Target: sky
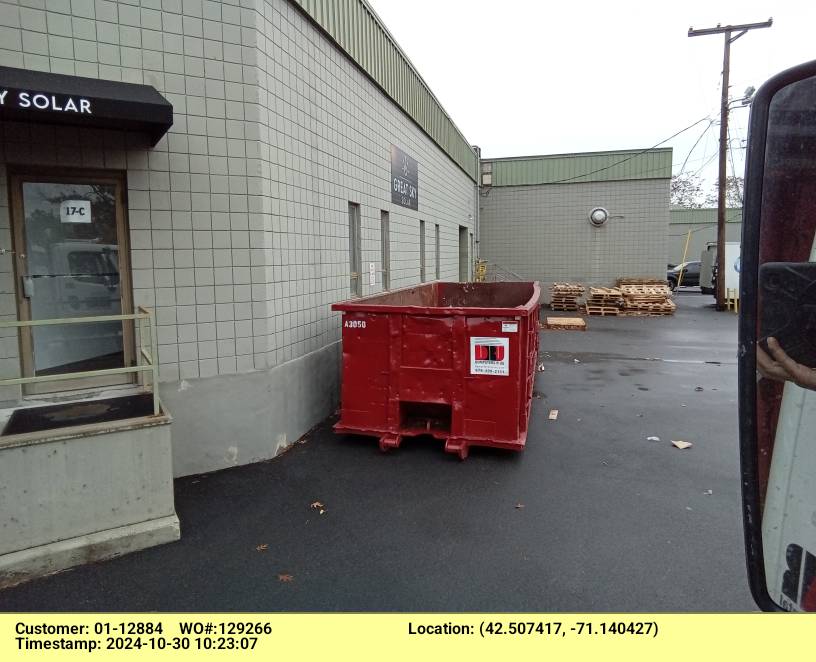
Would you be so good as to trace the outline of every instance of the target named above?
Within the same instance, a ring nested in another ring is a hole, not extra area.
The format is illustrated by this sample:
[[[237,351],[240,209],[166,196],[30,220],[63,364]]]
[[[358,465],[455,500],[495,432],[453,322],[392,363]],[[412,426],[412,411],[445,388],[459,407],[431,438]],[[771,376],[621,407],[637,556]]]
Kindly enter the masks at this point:
[[[496,157],[640,148],[649,148],[702,118],[710,118],[665,144],[673,148],[673,172],[697,173],[712,187],[716,178],[723,35],[687,37],[688,29],[773,20],[773,27],[750,31],[731,45],[730,98],[741,98],[748,86],[758,87],[771,76],[789,67],[816,58],[816,45],[811,34],[816,23],[816,4],[810,0],[763,2],[754,1],[684,0],[680,2],[548,2],[538,0],[368,0],[468,141],[481,147],[483,157]],[[742,176],[749,109],[736,106],[729,119],[734,172]]]

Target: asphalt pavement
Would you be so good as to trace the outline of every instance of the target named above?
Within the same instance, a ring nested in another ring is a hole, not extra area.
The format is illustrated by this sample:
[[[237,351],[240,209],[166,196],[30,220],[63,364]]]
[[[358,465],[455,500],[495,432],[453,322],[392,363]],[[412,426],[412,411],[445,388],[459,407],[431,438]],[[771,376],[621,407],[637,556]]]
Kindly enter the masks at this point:
[[[712,310],[712,298],[690,289],[677,294],[678,314],[663,318],[588,318],[588,331],[542,331],[541,356],[545,371],[537,373],[528,446],[521,454],[474,448],[466,462],[442,451],[441,443],[422,438],[405,441],[400,449],[381,454],[374,439],[333,435],[328,421],[283,455],[270,461],[176,481],[176,504],[183,531],[180,542],[81,567],[0,592],[0,610],[13,611],[743,611],[756,609],[748,591],[740,520],[737,428],[736,315]],[[691,441],[693,447],[679,451],[671,440]],[[559,409],[558,420],[547,420],[550,409]]]

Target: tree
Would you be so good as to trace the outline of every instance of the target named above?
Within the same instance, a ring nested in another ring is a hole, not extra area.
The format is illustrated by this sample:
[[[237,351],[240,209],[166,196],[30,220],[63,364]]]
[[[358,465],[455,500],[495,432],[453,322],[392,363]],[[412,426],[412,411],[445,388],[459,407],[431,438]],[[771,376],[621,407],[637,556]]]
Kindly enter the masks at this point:
[[[687,208],[702,208],[705,201],[701,177],[691,174],[681,174],[672,176],[670,186],[670,201],[671,205]]]
[[[743,204],[743,199],[744,181],[742,177],[732,176],[726,176],[726,208],[741,208]],[[714,186],[712,192],[708,194],[705,200],[706,204],[710,206],[716,207],[718,203],[718,181]]]

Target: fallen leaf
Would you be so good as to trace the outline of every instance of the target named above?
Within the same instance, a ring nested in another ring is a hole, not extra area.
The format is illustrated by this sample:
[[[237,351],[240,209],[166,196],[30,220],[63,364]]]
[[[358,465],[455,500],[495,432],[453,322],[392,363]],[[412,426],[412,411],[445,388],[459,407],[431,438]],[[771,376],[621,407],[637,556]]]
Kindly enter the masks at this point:
[[[313,509],[322,509],[325,507],[324,504],[318,501],[317,501],[310,503],[310,508]]]
[[[521,503],[517,503],[515,506],[516,509],[522,509],[526,506],[525,505]]]
[[[555,409],[552,410],[551,409],[548,416],[549,420],[557,420],[559,412],[559,410]]]
[[[293,582],[294,580],[294,576],[289,574],[278,574],[277,576],[279,581],[282,582],[286,583]]]
[[[686,449],[692,447],[694,443],[690,442],[681,440],[672,440],[671,443],[679,449]]]
[[[656,436],[651,436],[647,437],[648,442],[649,441],[659,442],[660,440],[660,438]]]
[[[265,544],[260,544],[255,547],[256,551],[260,552],[264,552],[268,550],[268,544],[264,543]]]

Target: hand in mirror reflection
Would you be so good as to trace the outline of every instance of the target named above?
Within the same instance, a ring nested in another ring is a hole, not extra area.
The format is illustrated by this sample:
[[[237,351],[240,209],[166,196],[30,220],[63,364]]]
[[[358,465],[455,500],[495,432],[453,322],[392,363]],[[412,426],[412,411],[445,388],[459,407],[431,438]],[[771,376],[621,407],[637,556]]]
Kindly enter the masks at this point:
[[[790,381],[804,389],[816,390],[816,370],[798,363],[788,356],[774,337],[768,337],[767,342],[769,353],[764,351],[761,346],[757,344],[757,368],[763,377],[777,381]]]

